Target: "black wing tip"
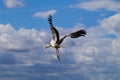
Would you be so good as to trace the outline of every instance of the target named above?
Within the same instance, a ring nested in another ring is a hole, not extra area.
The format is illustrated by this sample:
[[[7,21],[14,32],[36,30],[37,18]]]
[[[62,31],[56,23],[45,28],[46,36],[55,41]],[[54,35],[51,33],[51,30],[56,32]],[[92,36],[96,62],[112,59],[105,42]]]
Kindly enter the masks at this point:
[[[82,35],[83,33],[84,37],[86,35],[86,31],[82,29],[80,31]]]
[[[52,23],[52,15],[49,15],[48,20],[51,25]]]
[[[86,33],[86,31],[82,29],[80,30],[70,34],[70,37],[73,38],[77,38],[81,36],[85,37]]]
[[[50,17],[52,17],[51,13],[49,16]]]
[[[49,15],[48,17],[48,21],[52,20],[52,15]]]
[[[49,18],[52,18],[52,15],[49,15]]]
[[[80,32],[81,34],[79,35],[85,37],[86,33],[87,35],[86,30],[82,30],[84,29],[80,30]]]

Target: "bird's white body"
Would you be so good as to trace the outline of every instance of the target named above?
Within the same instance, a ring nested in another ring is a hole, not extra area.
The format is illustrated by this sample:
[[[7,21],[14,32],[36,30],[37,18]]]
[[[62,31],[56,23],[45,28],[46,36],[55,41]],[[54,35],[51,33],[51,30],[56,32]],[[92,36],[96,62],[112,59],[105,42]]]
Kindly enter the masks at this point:
[[[51,40],[50,45],[51,43],[51,47],[59,49],[57,48],[60,48],[60,45],[59,45],[53,40]]]

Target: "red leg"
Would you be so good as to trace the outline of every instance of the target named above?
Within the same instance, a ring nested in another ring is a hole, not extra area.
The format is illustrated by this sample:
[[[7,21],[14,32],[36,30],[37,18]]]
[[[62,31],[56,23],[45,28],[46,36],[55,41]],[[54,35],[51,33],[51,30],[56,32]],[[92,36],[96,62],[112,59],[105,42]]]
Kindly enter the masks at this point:
[[[57,48],[56,51],[57,58],[60,62],[60,58],[59,51]]]

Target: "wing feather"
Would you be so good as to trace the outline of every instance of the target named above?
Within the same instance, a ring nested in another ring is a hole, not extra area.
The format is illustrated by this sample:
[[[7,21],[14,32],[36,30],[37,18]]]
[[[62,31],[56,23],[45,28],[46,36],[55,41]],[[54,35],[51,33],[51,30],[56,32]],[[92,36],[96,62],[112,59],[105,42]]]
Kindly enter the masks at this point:
[[[50,15],[48,19],[49,22],[52,35],[52,40],[53,40],[57,43],[59,40],[59,33],[57,29],[53,26],[52,21],[52,16]]]
[[[73,38],[77,38],[81,36],[85,36],[86,35],[86,31],[82,29],[82,30],[77,31],[72,33],[70,33],[70,37]]]
[[[80,30],[75,32],[74,32],[64,36],[59,40],[58,44],[61,44],[66,37],[77,38],[81,36],[85,36],[86,35],[86,31],[84,30]]]

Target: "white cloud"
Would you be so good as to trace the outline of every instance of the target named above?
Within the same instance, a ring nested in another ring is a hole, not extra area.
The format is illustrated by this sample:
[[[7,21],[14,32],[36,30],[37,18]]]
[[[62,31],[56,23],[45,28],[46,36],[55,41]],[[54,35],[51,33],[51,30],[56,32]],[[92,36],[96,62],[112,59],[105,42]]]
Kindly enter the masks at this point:
[[[107,30],[109,31],[107,32],[114,34],[119,37],[120,33],[120,26],[119,28],[120,22],[120,13],[118,13],[114,15],[109,17],[109,18],[104,19],[100,22],[100,26]]]
[[[49,15],[54,15],[56,12],[57,11],[53,9],[48,11],[42,12],[37,12],[32,16],[36,17],[40,17],[46,19],[44,18],[48,18]]]
[[[118,54],[120,56],[118,53],[120,53],[120,49],[119,51],[120,45],[120,39],[116,39],[118,40],[114,40],[112,43],[113,49],[113,53]]]
[[[23,0],[4,0],[4,3],[7,8],[15,8],[20,7],[24,5],[22,1]]]
[[[111,45],[112,49],[111,47],[112,51],[112,55],[113,54],[110,58],[112,58],[113,60],[114,61],[119,64],[120,64],[119,61],[120,61],[119,56],[120,58],[119,52],[120,54],[120,48],[119,50],[120,46],[120,26],[119,28],[120,22],[120,13],[118,13],[116,14],[111,16],[107,18],[102,20],[100,24],[100,26],[104,28],[106,31],[107,32],[109,33],[107,34],[114,34],[116,37],[116,39],[115,39],[111,42],[112,46]],[[113,59],[113,58],[114,58],[115,59]]]
[[[0,52],[5,53],[29,53],[29,55],[33,53],[38,53],[42,51],[44,49],[45,43],[47,40],[48,39],[44,39],[48,36],[46,32],[42,31],[40,31],[40,32],[34,29],[29,30],[25,29],[22,29],[16,30],[9,24],[3,25],[5,24],[0,24],[0,45],[1,43],[0,48]],[[21,54],[21,55],[15,57],[20,57],[20,56],[24,58],[25,55]],[[14,54],[17,55],[19,54]]]
[[[15,30],[13,26],[9,24],[3,25],[5,24],[0,24],[0,71],[1,69],[5,72],[3,74],[1,70],[0,76],[2,74],[3,79],[7,79],[7,78],[12,80],[16,79],[21,78],[24,80],[35,79],[52,79],[52,80],[60,77],[61,80],[66,79],[71,79],[71,75],[75,77],[76,76],[74,75],[80,75],[76,77],[78,78],[80,76],[80,80],[82,76],[82,80],[86,79],[95,80],[102,77],[99,76],[101,75],[104,80],[108,79],[109,76],[113,76],[109,79],[113,79],[115,78],[113,74],[107,72],[116,72],[117,72],[117,68],[119,71],[119,66],[120,64],[118,64],[119,60],[118,57],[116,60],[116,55],[119,56],[118,54],[113,54],[112,51],[113,45],[116,45],[115,49],[117,47],[117,43],[112,41],[116,40],[115,39],[107,38],[103,38],[100,36],[106,35],[106,32],[102,31],[103,30],[99,28],[102,26],[98,26],[86,29],[84,29],[88,31],[86,37],[83,37],[76,39],[67,38],[62,44],[65,48],[60,49],[61,62],[58,62],[56,57],[55,50],[51,48],[45,50],[44,47],[49,41],[50,39],[50,33],[44,30],[39,31],[35,29],[23,29]],[[80,28],[84,26],[82,25],[78,25],[73,28],[64,30],[65,29],[61,29],[60,34],[66,34],[66,30],[68,33],[70,32],[77,29],[82,29]],[[7,76],[9,77],[3,77],[7,75],[11,75],[13,77]],[[32,74],[28,74],[28,72],[32,72]],[[111,64],[116,66],[111,66]],[[93,74],[96,73],[96,75]],[[96,36],[91,36],[94,35]]]
[[[33,29],[28,30],[26,29],[22,29],[16,30],[12,27],[13,26],[9,24],[3,25],[5,24],[0,24],[0,51],[4,53],[8,52],[11,53],[30,53],[28,54],[19,54],[19,57],[18,54],[15,54],[17,58],[18,59],[22,60],[23,63],[30,63],[32,64],[38,62],[50,62],[47,60],[56,60],[55,50],[50,48],[51,49],[44,50],[44,46],[48,43],[49,43],[50,37],[49,33],[45,31],[40,31]],[[70,63],[76,62],[78,63],[82,61],[87,62],[88,60],[92,60],[92,57],[90,56],[88,57],[84,54],[81,54],[81,50],[82,52],[83,53],[89,54],[92,53],[99,53],[99,44],[102,44],[102,42],[97,44],[97,41],[99,41],[99,39],[96,39],[99,35],[97,37],[95,36],[90,39],[92,37],[87,37],[94,34],[95,29],[92,29],[92,31],[86,34],[90,34],[84,38],[82,37],[78,39],[74,39],[76,40],[69,38],[65,39],[65,40],[62,45],[67,48],[63,49],[60,49],[61,59],[66,62],[67,60],[68,59]],[[79,24],[80,28],[78,28],[78,25],[76,25],[77,27],[63,31],[65,30],[59,31],[63,33],[61,34],[66,34],[66,31],[69,33],[70,32],[74,30],[74,31],[80,29],[84,25],[80,25]],[[42,55],[42,54],[42,53],[46,53],[46,55]],[[43,57],[37,57],[41,55]],[[100,34],[100,31],[97,33]],[[90,61],[91,63],[93,62],[91,61]],[[32,59],[35,58],[34,60]],[[81,49],[80,47],[81,45]],[[39,54],[40,52],[41,54]],[[37,54],[34,54],[35,53]]]
[[[114,34],[117,38],[112,41],[112,52],[113,54],[111,58],[110,56],[110,60],[112,57],[112,60],[119,64],[120,64],[119,62],[120,60],[119,56],[120,58],[119,52],[120,54],[120,48],[119,50],[120,46],[120,26],[119,28],[120,22],[120,13],[118,13],[114,15],[109,17],[110,18],[107,18],[103,20],[102,20],[100,24],[102,24],[100,26],[104,28],[105,30],[106,28],[106,31],[110,34]],[[113,59],[114,58],[116,59]]]
[[[117,12],[120,11],[120,2],[115,1],[111,0],[90,0],[92,1],[83,2],[75,5],[71,5],[68,7],[73,8],[78,8],[85,9],[90,11],[94,11],[100,9],[105,9],[109,11],[113,11]]]

